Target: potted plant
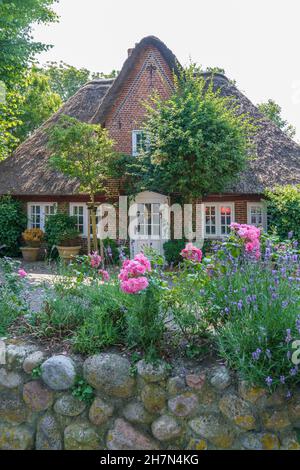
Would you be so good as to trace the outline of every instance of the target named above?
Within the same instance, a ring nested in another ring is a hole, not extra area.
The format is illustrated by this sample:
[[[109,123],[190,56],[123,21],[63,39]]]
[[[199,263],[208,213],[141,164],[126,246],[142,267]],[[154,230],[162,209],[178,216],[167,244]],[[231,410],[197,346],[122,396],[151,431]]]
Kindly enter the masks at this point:
[[[77,229],[77,218],[64,213],[58,213],[50,216],[47,220],[45,225],[46,239],[47,242],[49,255],[53,256],[57,248],[59,256],[64,260],[68,262],[74,257],[78,255],[81,247],[80,239],[80,235]]]
[[[22,252],[23,259],[28,262],[32,262],[37,261],[40,249],[40,247],[44,237],[44,233],[41,229],[37,228],[26,229],[22,234],[22,237],[26,245],[20,248]]]
[[[59,255],[63,260],[69,262],[73,258],[78,255],[81,247],[79,238],[79,234],[77,230],[69,228],[64,231],[61,234],[57,248]]]

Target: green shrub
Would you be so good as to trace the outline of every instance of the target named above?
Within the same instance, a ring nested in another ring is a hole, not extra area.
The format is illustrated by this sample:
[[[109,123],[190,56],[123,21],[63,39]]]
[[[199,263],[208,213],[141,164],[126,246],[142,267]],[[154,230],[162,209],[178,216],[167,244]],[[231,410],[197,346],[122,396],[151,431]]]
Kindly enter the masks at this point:
[[[214,275],[202,293],[202,304],[206,311],[209,322],[214,324],[216,331],[215,339],[220,353],[230,366],[237,370],[243,379],[253,384],[268,387],[272,389],[284,384],[288,387],[299,382],[298,368],[292,361],[293,351],[292,347],[293,341],[299,339],[300,333],[300,295],[298,274],[299,270],[299,259],[296,253],[284,251],[277,257],[276,262],[272,261],[271,247],[267,247],[268,251],[264,255],[264,259],[257,261],[246,259],[233,259],[230,253],[226,259],[226,253]]]
[[[25,290],[28,291],[28,286],[25,280],[21,279],[17,272],[20,263],[16,261],[13,261],[8,258],[2,258],[0,261],[0,336],[6,334],[7,330],[15,321],[19,317],[29,312],[28,304],[23,294]]]
[[[165,242],[163,246],[165,259],[169,265],[173,265],[175,266],[182,262],[182,258],[180,254],[181,250],[185,248],[186,242],[182,239],[178,240],[170,240]]]
[[[22,233],[26,227],[27,222],[27,218],[20,202],[9,196],[0,197],[0,246],[5,246],[0,250],[0,254],[8,256],[15,256],[19,254],[19,248],[18,248]]]
[[[57,213],[47,218],[45,225],[45,237],[50,255],[54,257],[57,253],[55,247],[67,238],[74,238],[78,236],[77,227],[77,220],[75,216],[71,216],[65,213]]]
[[[278,186],[273,190],[269,190],[265,193],[268,199],[269,227],[270,230],[275,230],[282,240],[287,239],[290,232],[293,232],[294,237],[298,240],[300,240],[300,185],[296,186],[289,185],[285,186]]]

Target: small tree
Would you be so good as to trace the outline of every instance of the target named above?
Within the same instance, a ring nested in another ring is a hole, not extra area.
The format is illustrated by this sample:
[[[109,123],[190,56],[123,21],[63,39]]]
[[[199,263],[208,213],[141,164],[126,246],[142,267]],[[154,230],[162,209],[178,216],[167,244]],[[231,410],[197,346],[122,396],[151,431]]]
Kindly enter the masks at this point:
[[[284,186],[278,186],[272,189],[267,190],[266,194],[268,202],[268,213],[270,217],[268,229],[275,230],[281,239],[285,239],[288,238],[289,233],[293,233],[293,236],[298,240],[300,240],[300,185],[288,185]]]
[[[154,96],[151,103],[146,105],[147,109],[147,115],[145,123],[145,132],[149,135],[150,149],[135,160],[127,172],[134,174],[139,184],[138,190],[147,189],[163,191],[167,194],[174,193],[179,193],[187,200],[202,196],[207,193],[220,192],[245,168],[251,147],[251,137],[255,128],[248,116],[239,112],[238,107],[232,98],[222,96],[219,91],[214,91],[212,82],[207,83],[195,66],[190,66],[187,70],[183,71],[180,77],[175,79],[175,90],[169,99],[163,100],[158,96]]]
[[[296,129],[293,125],[288,123],[288,121],[284,120],[282,116],[282,109],[274,100],[270,99],[266,102],[263,102],[257,105],[260,112],[270,120],[276,124],[287,136],[293,139],[296,134]]]
[[[109,138],[108,131],[100,126],[85,123],[64,115],[60,119],[57,125],[50,130],[49,147],[51,151],[50,163],[52,167],[73,178],[77,178],[80,183],[80,190],[87,192],[90,196],[91,206],[92,231],[93,239],[93,249],[97,252],[98,246],[96,224],[96,216],[95,195],[100,192],[107,192],[107,186],[105,183],[110,176],[115,158],[115,153],[113,149],[114,142]],[[101,239],[100,241],[101,253],[103,252]]]

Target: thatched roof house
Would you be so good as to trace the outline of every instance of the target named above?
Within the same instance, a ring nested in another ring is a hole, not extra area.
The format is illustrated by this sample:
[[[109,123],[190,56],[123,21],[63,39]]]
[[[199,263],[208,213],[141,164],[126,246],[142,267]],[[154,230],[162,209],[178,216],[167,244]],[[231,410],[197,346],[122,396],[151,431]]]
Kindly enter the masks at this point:
[[[156,37],[147,37],[127,52],[128,56],[116,80],[94,80],[88,83],[66,102],[61,109],[44,124],[16,150],[12,157],[0,163],[0,194],[12,194],[29,202],[28,211],[30,224],[39,225],[32,218],[31,206],[39,206],[42,215],[44,203],[50,204],[63,201],[69,204],[71,212],[81,202],[85,213],[84,205],[87,197],[78,193],[78,182],[51,169],[48,164],[47,129],[56,122],[61,114],[66,114],[87,122],[100,123],[106,127],[116,142],[117,150],[135,155],[139,127],[143,119],[144,111],[141,101],[155,89],[164,98],[170,95],[173,85],[173,72],[177,70],[176,56]],[[226,201],[231,212],[231,218],[243,222],[247,222],[263,219],[263,207],[261,197],[265,188],[281,184],[300,184],[300,146],[290,139],[275,125],[260,114],[258,110],[245,95],[223,75],[216,73],[213,77],[215,87],[221,89],[221,93],[236,98],[242,112],[246,112],[256,119],[258,129],[255,139],[257,154],[256,158],[250,161],[247,171],[241,174],[237,183],[228,188],[226,194],[210,195],[206,198],[208,209],[204,207],[208,218],[211,206],[219,214],[219,221],[214,228],[207,229],[206,236],[221,235],[221,203]]]

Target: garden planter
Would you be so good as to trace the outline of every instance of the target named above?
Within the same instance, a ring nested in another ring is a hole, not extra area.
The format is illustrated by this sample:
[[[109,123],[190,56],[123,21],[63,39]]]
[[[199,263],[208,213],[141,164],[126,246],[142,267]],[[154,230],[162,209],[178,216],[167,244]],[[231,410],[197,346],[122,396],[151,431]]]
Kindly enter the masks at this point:
[[[79,255],[79,253],[81,246],[57,246],[60,258],[64,260],[65,262],[69,262],[75,257]]]
[[[33,262],[37,261],[39,254],[40,247],[21,247],[21,249],[24,261],[29,262]]]

